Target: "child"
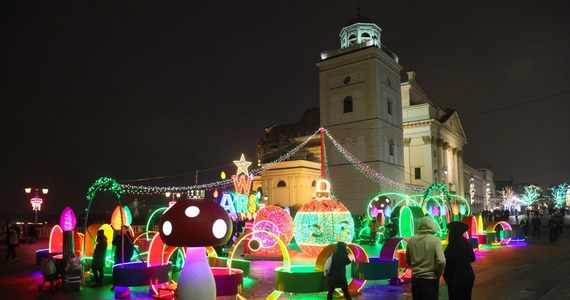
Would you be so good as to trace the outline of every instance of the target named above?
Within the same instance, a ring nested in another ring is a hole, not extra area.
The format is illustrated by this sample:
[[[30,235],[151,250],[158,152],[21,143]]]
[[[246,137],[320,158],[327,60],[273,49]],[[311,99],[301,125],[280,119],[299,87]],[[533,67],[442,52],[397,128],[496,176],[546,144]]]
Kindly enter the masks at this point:
[[[74,253],[70,253],[69,256],[67,264],[65,270],[68,271],[75,271],[79,272],[81,285],[85,285],[83,279],[84,281],[84,275],[82,270],[82,266],[86,267],[87,269],[89,268],[87,264],[81,261]]]

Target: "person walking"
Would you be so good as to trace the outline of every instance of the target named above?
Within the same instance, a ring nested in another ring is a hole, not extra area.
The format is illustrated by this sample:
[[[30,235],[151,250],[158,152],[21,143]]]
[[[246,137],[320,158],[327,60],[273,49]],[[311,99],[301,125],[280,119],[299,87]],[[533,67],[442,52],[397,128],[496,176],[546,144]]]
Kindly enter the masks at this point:
[[[347,247],[344,242],[337,242],[336,251],[332,255],[332,260],[329,273],[326,278],[327,284],[329,288],[327,295],[327,300],[333,300],[333,294],[336,288],[341,288],[345,298],[351,300],[351,296],[348,290],[348,285],[346,277],[346,265],[350,265],[351,261],[348,255]]]
[[[435,235],[437,228],[433,220],[429,216],[425,216],[420,219],[418,227],[415,235],[409,239],[405,256],[405,261],[410,267],[412,271],[412,298],[415,300],[437,300],[439,296],[439,280],[445,268],[446,260],[442,248],[441,240]]]
[[[475,261],[475,257],[472,244],[462,235],[469,230],[469,226],[462,222],[456,221],[446,224],[449,231],[448,238],[448,244],[444,252],[446,260],[443,276],[448,286],[448,295],[450,300],[471,300],[472,290],[474,284],[475,276],[471,263]]]
[[[18,258],[17,254],[16,253],[16,248],[19,247],[19,235],[17,230],[14,226],[10,226],[8,230],[7,241],[7,251],[6,260],[10,260],[10,262],[15,262]]]
[[[531,222],[533,232],[532,234],[533,238],[536,237],[540,237],[540,232],[541,220],[538,214],[535,214],[535,215]]]
[[[555,219],[558,220],[558,236],[564,236],[564,216],[561,212],[557,212],[557,213],[553,215],[557,218]]]
[[[372,245],[376,245],[377,241],[378,223],[376,218],[373,218],[369,224],[370,236],[370,244]]]
[[[93,253],[93,257],[91,265],[91,268],[93,272],[95,284],[94,282],[93,287],[101,287],[103,283],[103,279],[104,275],[103,271],[105,263],[106,253],[108,244],[106,236],[104,234],[104,230],[98,230],[96,238],[97,238],[96,242],[97,242]]]
[[[559,232],[559,226],[557,216],[556,218],[555,214],[552,214],[552,215],[548,222],[549,232],[549,236],[550,242],[554,242],[553,243],[557,241]]]

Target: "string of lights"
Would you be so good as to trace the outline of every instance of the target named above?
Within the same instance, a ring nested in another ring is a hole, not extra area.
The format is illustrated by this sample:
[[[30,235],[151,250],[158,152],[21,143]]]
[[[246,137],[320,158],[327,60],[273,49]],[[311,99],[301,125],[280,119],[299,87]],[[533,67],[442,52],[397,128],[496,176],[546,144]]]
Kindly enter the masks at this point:
[[[390,187],[405,191],[410,191],[419,192],[425,189],[422,187],[407,184],[403,184],[395,181],[387,177],[373,169],[361,161],[353,155],[335,140],[329,132],[325,130],[326,135],[338,151],[359,171],[364,175],[375,182],[385,186],[390,186]]]

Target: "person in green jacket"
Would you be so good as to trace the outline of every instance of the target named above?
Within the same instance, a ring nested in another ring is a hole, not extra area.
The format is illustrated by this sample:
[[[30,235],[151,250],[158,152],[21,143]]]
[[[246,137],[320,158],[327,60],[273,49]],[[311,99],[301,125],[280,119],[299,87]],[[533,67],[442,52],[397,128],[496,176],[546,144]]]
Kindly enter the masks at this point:
[[[412,296],[414,300],[432,299],[437,300],[439,296],[439,280],[444,270],[446,261],[442,248],[441,240],[435,235],[437,228],[433,220],[426,216],[421,218],[415,235],[409,239],[406,250],[405,261],[410,267],[412,271]]]

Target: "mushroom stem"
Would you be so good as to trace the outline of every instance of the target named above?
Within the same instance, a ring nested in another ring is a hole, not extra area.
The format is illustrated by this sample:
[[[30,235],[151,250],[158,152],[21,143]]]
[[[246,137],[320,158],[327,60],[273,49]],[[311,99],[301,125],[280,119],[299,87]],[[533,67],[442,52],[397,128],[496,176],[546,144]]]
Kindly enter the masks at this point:
[[[214,300],[216,297],[216,287],[214,277],[210,267],[206,255],[205,247],[186,247],[186,258],[179,278],[177,290],[177,298],[183,300],[191,299],[208,300]]]

